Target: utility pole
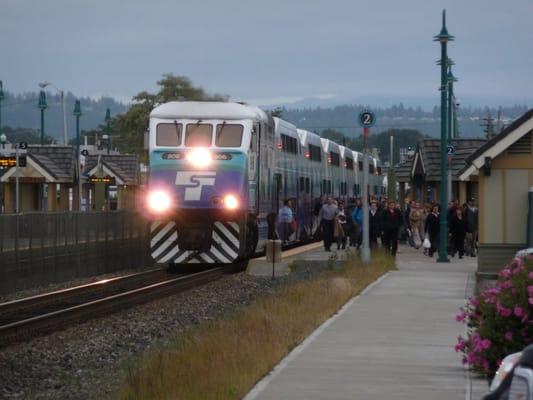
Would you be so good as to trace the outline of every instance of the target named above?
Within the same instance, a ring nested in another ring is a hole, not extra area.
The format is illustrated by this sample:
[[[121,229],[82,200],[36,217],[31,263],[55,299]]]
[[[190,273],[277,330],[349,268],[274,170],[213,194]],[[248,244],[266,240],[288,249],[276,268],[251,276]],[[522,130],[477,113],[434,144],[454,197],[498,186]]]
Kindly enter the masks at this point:
[[[38,108],[40,109],[41,115],[41,145],[44,145],[44,137],[45,133],[44,126],[44,112],[47,107],[46,94],[43,89],[42,91],[41,89],[39,96]]]
[[[2,118],[1,107],[3,99],[4,101],[3,83],[1,79],[0,82],[0,136],[2,133]]]
[[[81,105],[79,100],[76,100],[74,109],[73,114],[76,119],[76,159],[76,171],[78,187],[78,211],[81,211],[82,197],[82,191],[80,163],[80,126],[79,121],[82,114],[81,109]]]
[[[368,191],[369,177],[369,166],[368,137],[370,133],[370,129],[375,123],[375,115],[371,111],[365,110],[359,115],[359,122],[363,129],[363,137],[364,141],[363,150],[363,199],[362,203],[363,209],[363,243],[361,256],[364,263],[370,262],[371,258],[369,243],[369,195]]]
[[[438,262],[449,262],[447,254],[447,211],[448,200],[447,185],[448,177],[446,172],[447,150],[447,138],[448,134],[447,123],[447,91],[448,93],[447,70],[448,59],[447,52],[447,43],[454,40],[454,37],[448,33],[446,26],[446,11],[443,9],[442,20],[442,27],[439,35],[434,37],[434,41],[440,42],[441,46],[441,58],[439,62],[441,69],[441,84],[440,88],[441,94],[441,146],[440,169],[440,176],[441,180],[440,185],[440,206],[441,210],[440,217],[440,233]]]
[[[105,120],[106,124],[106,132],[108,137],[107,140],[107,153],[109,156],[110,152],[111,143],[110,124],[111,118],[110,114],[110,110],[108,107],[106,110]]]

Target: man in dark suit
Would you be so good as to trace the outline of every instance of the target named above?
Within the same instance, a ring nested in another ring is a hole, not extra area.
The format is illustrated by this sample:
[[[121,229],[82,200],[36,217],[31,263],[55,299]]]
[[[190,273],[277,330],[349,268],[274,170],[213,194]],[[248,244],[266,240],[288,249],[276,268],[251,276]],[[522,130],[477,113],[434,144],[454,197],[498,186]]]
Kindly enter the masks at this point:
[[[398,245],[398,235],[400,227],[402,223],[402,214],[400,210],[396,208],[396,203],[393,201],[389,201],[387,210],[384,210],[382,214],[383,242],[386,249],[390,251],[393,256],[395,256],[397,251]]]
[[[381,232],[381,214],[377,207],[377,200],[372,200],[370,205],[369,216],[369,243],[371,248],[377,247],[377,239]]]

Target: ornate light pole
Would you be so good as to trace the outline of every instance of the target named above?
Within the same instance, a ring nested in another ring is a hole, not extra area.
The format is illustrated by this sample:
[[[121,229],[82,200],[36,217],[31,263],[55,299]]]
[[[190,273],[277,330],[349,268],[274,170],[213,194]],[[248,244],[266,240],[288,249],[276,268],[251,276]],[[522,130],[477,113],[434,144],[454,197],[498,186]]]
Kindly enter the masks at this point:
[[[79,100],[76,100],[74,109],[73,114],[76,118],[76,163],[77,161],[76,171],[78,187],[78,211],[81,211],[82,187],[81,185],[80,156],[80,128],[79,121],[82,114],[81,109],[81,105]]]
[[[446,151],[448,131],[447,126],[447,108],[448,78],[447,69],[448,65],[447,46],[448,41],[453,41],[454,37],[448,33],[446,26],[446,11],[443,9],[442,20],[442,27],[439,35],[434,37],[434,41],[440,42],[441,46],[441,58],[439,62],[441,67],[441,85],[440,89],[441,93],[441,148],[440,171],[440,209],[441,207],[440,220],[439,249],[438,262],[449,262],[447,254],[447,207],[448,203],[447,182],[448,179],[446,171],[447,157]]]
[[[44,112],[47,107],[46,94],[43,89],[42,91],[41,89],[39,96],[38,108],[41,110],[41,145],[44,145],[44,137],[45,133],[44,128]]]

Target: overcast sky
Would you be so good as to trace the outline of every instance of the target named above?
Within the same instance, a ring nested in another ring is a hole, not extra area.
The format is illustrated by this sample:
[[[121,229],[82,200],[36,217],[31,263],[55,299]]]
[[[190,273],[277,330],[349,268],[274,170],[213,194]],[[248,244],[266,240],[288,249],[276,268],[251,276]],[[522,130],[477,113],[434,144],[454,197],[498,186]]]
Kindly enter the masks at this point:
[[[371,0],[261,0],[168,0],[0,0],[0,77],[4,82],[4,88],[16,92],[38,90],[38,81],[49,80],[59,88],[84,96],[112,96],[125,101],[141,90],[155,91],[157,79],[166,72],[187,76],[210,92],[229,94],[233,99],[265,104],[296,101],[305,98],[369,100],[376,97],[404,100],[433,97],[438,101],[439,70],[435,63],[440,56],[439,45],[431,40],[441,28],[441,9],[447,8],[448,29],[457,39],[449,45],[449,55],[456,63],[454,72],[459,79],[456,91],[459,97],[533,104],[533,0]]]

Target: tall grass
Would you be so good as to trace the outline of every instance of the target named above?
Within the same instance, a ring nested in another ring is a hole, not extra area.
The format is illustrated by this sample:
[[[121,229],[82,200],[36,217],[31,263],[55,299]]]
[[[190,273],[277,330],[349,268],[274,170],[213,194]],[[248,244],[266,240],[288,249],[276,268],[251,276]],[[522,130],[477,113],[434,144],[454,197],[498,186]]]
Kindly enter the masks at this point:
[[[365,265],[354,256],[350,257],[339,270],[325,272],[314,279],[281,287],[275,294],[259,299],[254,303],[224,318],[204,323],[186,332],[167,347],[145,358],[137,367],[129,370],[125,384],[118,396],[123,399],[240,399],[289,352],[343,305],[349,299],[361,291],[385,272],[394,268],[393,258],[383,254],[376,254],[370,264]]]

